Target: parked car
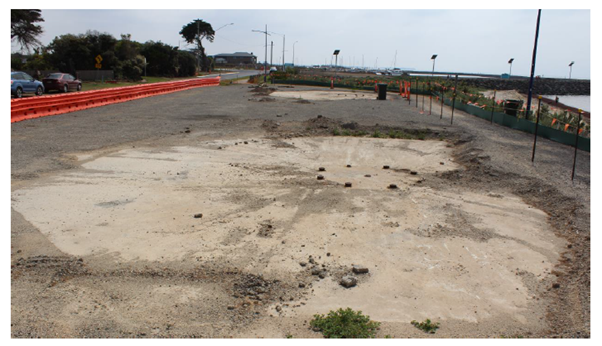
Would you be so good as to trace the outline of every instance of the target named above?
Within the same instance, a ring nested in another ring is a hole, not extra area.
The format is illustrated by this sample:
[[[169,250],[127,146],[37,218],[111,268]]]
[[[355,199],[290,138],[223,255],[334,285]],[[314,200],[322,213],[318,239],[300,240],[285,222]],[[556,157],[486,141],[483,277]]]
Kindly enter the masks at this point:
[[[53,73],[45,77],[42,81],[46,91],[55,90],[63,92],[74,91],[82,91],[82,82],[69,74],[61,73]]]
[[[34,78],[24,72],[14,71],[16,72],[11,72],[11,95],[16,97],[21,98],[24,93],[33,93],[38,96],[43,94],[45,89],[43,83],[34,79]]]

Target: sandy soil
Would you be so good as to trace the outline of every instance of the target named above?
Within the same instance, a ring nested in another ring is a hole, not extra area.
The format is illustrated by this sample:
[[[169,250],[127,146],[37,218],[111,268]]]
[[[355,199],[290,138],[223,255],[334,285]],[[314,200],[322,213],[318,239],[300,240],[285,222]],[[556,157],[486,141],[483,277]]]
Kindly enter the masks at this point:
[[[272,93],[271,96],[277,97],[298,99],[311,100],[337,100],[370,99],[375,99],[377,94],[368,92],[360,91],[329,90],[317,91],[277,91]]]
[[[435,337],[589,336],[589,193],[589,155],[580,154],[575,184],[567,187],[564,162],[557,159],[571,149],[542,139],[535,166],[522,157],[532,137],[457,112],[453,128],[440,122],[439,117],[422,115],[414,104],[366,99],[353,102],[322,100],[305,103],[270,95],[274,90],[233,86],[186,92],[12,125],[11,328],[12,337],[204,337],[322,337],[307,327],[313,314],[349,306],[383,322],[378,337],[432,337],[411,326],[409,320],[429,318],[442,323]],[[402,131],[415,140],[332,136],[333,128],[373,132]],[[346,289],[338,284],[343,275],[355,275],[359,283]],[[368,274],[352,274],[354,263],[368,267]],[[261,97],[269,95],[274,101],[260,104]],[[341,114],[337,119],[315,114]]]
[[[287,141],[238,139],[233,141],[210,141],[194,146],[157,149],[139,148],[120,151],[110,155],[87,153],[79,156],[83,169],[56,177],[13,193],[13,208],[36,227],[63,253],[76,257],[107,256],[124,263],[135,261],[160,262],[226,259],[229,265],[256,275],[304,278],[310,267],[299,266],[311,257],[324,264],[325,279],[312,283],[312,292],[290,302],[284,308],[279,301],[268,305],[268,313],[273,316],[302,317],[350,305],[383,322],[408,322],[415,319],[457,320],[474,323],[502,318],[522,326],[538,322],[542,312],[530,309],[535,290],[521,279],[527,275],[537,284],[550,273],[564,243],[560,239],[547,236],[546,214],[527,205],[515,196],[487,192],[456,194],[437,191],[419,184],[426,175],[457,169],[445,142],[351,138],[299,138]],[[350,274],[353,263],[369,267],[370,274],[360,276],[359,287],[348,289],[338,285],[342,275]],[[180,302],[201,298],[196,290],[183,289]],[[326,168],[324,181],[317,181],[318,165]],[[387,189],[393,182],[399,189]],[[342,186],[351,181],[352,189]]]

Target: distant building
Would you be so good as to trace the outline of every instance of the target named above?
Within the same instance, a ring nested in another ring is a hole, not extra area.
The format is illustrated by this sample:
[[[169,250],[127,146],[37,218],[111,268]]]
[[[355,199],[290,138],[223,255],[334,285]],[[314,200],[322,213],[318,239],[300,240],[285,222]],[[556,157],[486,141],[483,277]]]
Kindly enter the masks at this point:
[[[214,55],[213,57],[215,60],[216,64],[227,64],[240,65],[257,64],[257,57],[253,53],[241,52],[236,52],[231,54],[227,53]]]

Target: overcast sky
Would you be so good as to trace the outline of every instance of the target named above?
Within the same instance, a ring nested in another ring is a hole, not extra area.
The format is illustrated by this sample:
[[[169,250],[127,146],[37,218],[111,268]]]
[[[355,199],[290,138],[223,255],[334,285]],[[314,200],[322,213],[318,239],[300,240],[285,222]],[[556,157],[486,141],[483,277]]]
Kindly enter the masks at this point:
[[[44,33],[41,37],[42,44],[48,44],[54,37],[68,33],[79,34],[91,29],[109,33],[118,38],[120,34],[131,34],[133,40],[140,42],[152,40],[187,48],[178,33],[183,25],[197,18],[207,21],[216,29],[228,23],[235,23],[218,30],[214,43],[204,43],[208,54],[242,52],[253,52],[261,62],[264,58],[264,36],[251,30],[263,30],[268,24],[268,31],[286,34],[285,57],[287,63],[292,62],[293,44],[295,40],[295,63],[300,64],[330,64],[333,50],[340,49],[339,64],[360,66],[372,67],[395,67],[432,70],[431,56],[437,53],[436,70],[490,73],[505,73],[509,70],[508,59],[515,58],[511,74],[529,75],[535,30],[537,10],[72,10],[42,9]],[[568,64],[574,60],[572,78],[590,78],[590,10],[542,10],[536,74],[548,77],[567,77],[569,72]],[[282,60],[282,36],[274,34],[267,39],[274,42],[273,62]]]

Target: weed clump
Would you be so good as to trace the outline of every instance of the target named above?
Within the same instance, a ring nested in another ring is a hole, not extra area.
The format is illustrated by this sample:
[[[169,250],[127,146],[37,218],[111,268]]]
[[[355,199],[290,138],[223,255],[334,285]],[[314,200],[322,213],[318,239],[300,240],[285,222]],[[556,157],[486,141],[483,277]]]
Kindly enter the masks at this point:
[[[380,325],[380,322],[371,321],[369,317],[362,314],[361,311],[355,311],[350,308],[344,309],[341,308],[336,311],[330,311],[327,316],[316,314],[310,324],[314,331],[322,332],[325,338],[374,338],[377,330]]]
[[[426,320],[422,322],[418,322],[414,320],[410,322],[413,325],[417,328],[427,333],[434,334],[439,327],[439,323],[432,323],[431,319],[426,319]]]

